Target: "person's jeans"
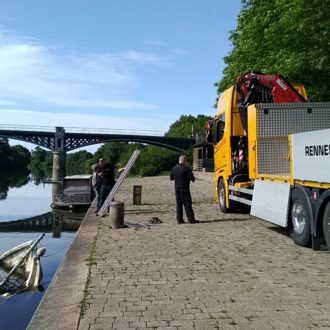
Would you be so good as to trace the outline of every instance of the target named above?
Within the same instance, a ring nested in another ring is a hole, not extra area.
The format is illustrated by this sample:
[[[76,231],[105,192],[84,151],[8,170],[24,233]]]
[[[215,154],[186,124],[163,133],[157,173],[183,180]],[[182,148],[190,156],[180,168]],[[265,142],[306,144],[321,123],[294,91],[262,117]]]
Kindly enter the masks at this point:
[[[107,198],[109,194],[110,193],[113,186],[113,185],[106,184],[102,184],[100,194],[101,198],[100,199],[100,205],[101,203],[100,207],[101,207]]]
[[[195,220],[194,212],[192,208],[192,200],[191,196],[190,191],[189,189],[177,189],[175,190],[176,200],[176,214],[177,222],[183,222],[183,207],[184,207],[187,218],[189,222],[194,222]]]
[[[93,188],[93,189],[95,193],[97,204],[97,211],[99,210],[102,204],[101,203],[101,195],[100,188]]]

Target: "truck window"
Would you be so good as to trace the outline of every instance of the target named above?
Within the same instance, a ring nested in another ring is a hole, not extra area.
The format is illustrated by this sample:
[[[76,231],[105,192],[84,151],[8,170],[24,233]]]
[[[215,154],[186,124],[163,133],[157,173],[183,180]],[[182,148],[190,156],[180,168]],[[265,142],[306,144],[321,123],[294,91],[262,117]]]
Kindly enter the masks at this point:
[[[225,122],[220,119],[216,122],[216,134],[217,132],[216,142],[219,142],[222,138],[224,134]]]
[[[217,144],[222,138],[223,137],[225,124],[223,120],[219,119],[215,119],[207,122],[207,131],[206,138],[207,142],[211,143],[212,144]]]

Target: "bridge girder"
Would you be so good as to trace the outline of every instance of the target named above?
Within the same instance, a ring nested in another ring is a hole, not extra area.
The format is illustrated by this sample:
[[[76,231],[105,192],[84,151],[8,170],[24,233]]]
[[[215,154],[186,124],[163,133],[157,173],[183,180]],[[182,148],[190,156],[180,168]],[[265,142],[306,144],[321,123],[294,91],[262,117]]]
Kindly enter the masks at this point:
[[[0,130],[0,136],[3,137],[18,140],[25,142],[31,143],[51,150],[55,150],[55,133],[51,132],[40,132],[22,131],[18,131],[12,130],[6,131]]]
[[[63,151],[69,151],[91,145],[109,142],[134,142],[153,145],[170,149],[178,152],[182,152],[190,148],[195,142],[195,140],[191,138],[181,138],[161,136],[137,135],[113,134],[78,133],[64,133]],[[6,130],[0,130],[0,136],[31,143],[53,151],[57,150],[56,143],[56,132],[44,132],[40,131],[36,132],[30,131]]]

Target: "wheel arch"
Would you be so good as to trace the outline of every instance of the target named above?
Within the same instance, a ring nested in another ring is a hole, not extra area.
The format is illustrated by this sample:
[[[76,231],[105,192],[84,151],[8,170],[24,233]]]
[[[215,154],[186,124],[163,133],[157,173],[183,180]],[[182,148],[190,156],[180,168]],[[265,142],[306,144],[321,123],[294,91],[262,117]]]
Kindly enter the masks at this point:
[[[221,179],[224,183],[225,189],[227,193],[225,197],[225,203],[227,208],[229,208],[229,186],[228,179],[226,179],[223,175],[219,175],[217,182],[216,188],[217,190],[217,196],[220,196],[219,195],[219,186]],[[219,197],[218,197],[218,201],[219,199]]]
[[[296,244],[303,246],[309,246],[312,240],[313,234],[313,229],[315,220],[314,219],[314,211],[310,197],[310,190],[302,185],[297,184],[292,187],[290,195],[289,211],[288,220],[288,226],[291,238],[293,239]],[[293,195],[297,195],[301,197],[307,208],[307,210],[306,210],[310,216],[309,222],[310,230],[309,237],[308,241],[304,239],[303,238],[301,242],[299,242],[300,238],[298,237],[294,238],[296,236],[293,231],[293,224],[292,220],[291,211],[293,204]]]
[[[302,194],[303,194],[304,198],[307,203],[309,210],[313,216],[313,210],[312,203],[311,203],[309,190],[305,187],[301,185],[297,184],[291,188],[290,197],[290,199],[295,188],[297,190]],[[292,221],[291,216],[288,216],[288,226],[292,226]],[[291,205],[292,201],[290,200],[289,205],[289,210],[291,209]]]

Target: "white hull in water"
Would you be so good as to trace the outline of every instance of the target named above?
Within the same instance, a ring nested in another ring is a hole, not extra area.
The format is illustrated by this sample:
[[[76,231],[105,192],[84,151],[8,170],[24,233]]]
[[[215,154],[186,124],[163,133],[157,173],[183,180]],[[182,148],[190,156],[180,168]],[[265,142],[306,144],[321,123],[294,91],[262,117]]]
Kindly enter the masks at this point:
[[[38,288],[42,279],[43,274],[41,265],[40,258],[45,252],[45,247],[37,249],[37,243],[43,238],[45,234],[41,234],[36,241],[29,241],[19,245],[9,250],[0,256],[0,269],[2,269],[0,280],[0,293],[12,293],[23,290]]]

